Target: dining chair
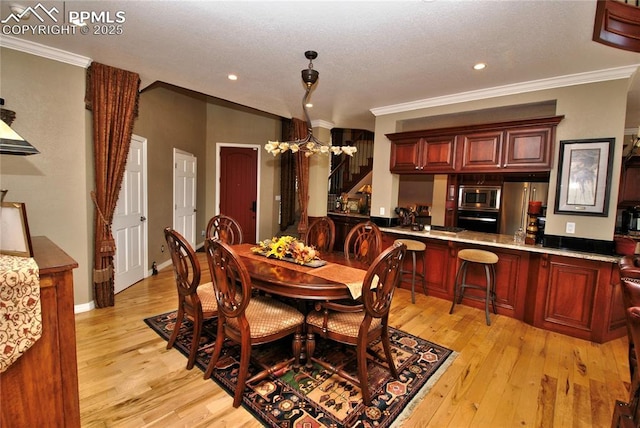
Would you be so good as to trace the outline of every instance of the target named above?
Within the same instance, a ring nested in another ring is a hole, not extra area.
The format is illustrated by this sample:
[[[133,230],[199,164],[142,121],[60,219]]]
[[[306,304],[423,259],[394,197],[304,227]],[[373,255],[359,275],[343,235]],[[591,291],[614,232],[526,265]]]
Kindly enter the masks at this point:
[[[611,427],[623,426],[625,419],[631,419],[636,427],[640,426],[640,375],[638,363],[640,359],[640,255],[628,255],[621,258],[618,263],[621,280],[622,293],[628,337],[628,356],[630,376],[629,399],[628,403],[621,403],[624,407],[615,406],[614,411],[614,419]]]
[[[240,364],[237,383],[234,395],[233,406],[237,408],[241,403],[243,393],[247,385],[258,381],[293,362],[295,369],[299,368],[302,348],[302,332],[304,324],[304,315],[289,305],[266,296],[252,296],[250,276],[243,262],[229,245],[221,241],[208,238],[205,242],[205,250],[219,309],[218,326],[214,352],[207,366],[204,378],[209,380],[220,357],[225,337],[240,345]],[[257,359],[253,360],[264,370],[247,379],[252,346],[269,343],[293,334],[293,357],[270,367]]]
[[[218,316],[218,308],[212,284],[211,282],[200,284],[201,276],[201,270],[199,262],[194,250],[188,242],[179,232],[167,227],[164,232],[175,275],[178,297],[178,308],[174,328],[167,345],[167,349],[172,348],[177,337],[185,315],[193,322],[193,333],[187,365],[187,369],[192,369],[194,365],[197,351],[199,344],[204,320]]]
[[[344,249],[345,258],[359,260],[370,263],[382,252],[382,234],[377,225],[369,221],[365,221],[358,224],[351,229],[345,238]]]
[[[206,238],[213,238],[222,240],[230,245],[239,244],[243,242],[243,236],[241,227],[236,220],[228,216],[220,214],[211,218],[208,223],[206,229]]]
[[[335,239],[335,225],[332,219],[326,216],[313,220],[307,230],[303,239],[306,245],[311,245],[317,250],[322,253],[332,252],[333,250]]]
[[[380,254],[370,266],[364,278],[362,291],[363,309],[325,302],[321,310],[309,312],[306,318],[306,327],[307,335],[306,342],[307,366],[314,362],[348,380],[360,387],[364,404],[371,405],[371,392],[368,385],[367,354],[369,352],[368,345],[373,341],[380,338],[384,351],[389,370],[394,378],[399,378],[392,356],[388,330],[388,315],[395,289],[399,281],[400,270],[406,251],[406,246],[401,243],[395,243]],[[357,379],[343,369],[346,362],[337,367],[322,359],[314,356],[315,348],[315,333],[325,338],[356,347],[357,363]]]

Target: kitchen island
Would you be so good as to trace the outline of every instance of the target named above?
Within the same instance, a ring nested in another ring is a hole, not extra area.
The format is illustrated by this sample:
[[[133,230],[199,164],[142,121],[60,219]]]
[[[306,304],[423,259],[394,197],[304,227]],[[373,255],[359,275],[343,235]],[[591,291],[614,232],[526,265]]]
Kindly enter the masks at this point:
[[[409,228],[395,227],[382,227],[385,245],[390,245],[395,239],[404,238],[416,239],[427,244],[422,263],[426,263],[426,283],[428,294],[452,301],[456,271],[458,267],[457,252],[465,248],[474,248],[492,251],[500,257],[497,266],[496,303],[499,314],[518,319],[536,327],[600,343],[626,335],[626,326],[617,265],[619,257],[615,256],[515,243],[512,236],[468,231],[457,232],[439,231],[414,231]],[[484,308],[484,293],[470,289],[462,303],[480,309]],[[469,268],[468,283],[484,284],[484,270]]]

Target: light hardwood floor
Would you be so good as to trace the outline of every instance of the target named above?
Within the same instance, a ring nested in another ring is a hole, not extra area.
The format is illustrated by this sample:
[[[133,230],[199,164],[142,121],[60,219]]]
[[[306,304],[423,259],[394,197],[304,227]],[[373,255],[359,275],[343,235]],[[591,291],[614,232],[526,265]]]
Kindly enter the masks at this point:
[[[626,337],[601,345],[541,330],[507,317],[492,315],[492,326],[486,326],[483,311],[458,305],[453,315],[448,314],[450,302],[420,294],[416,296],[416,304],[411,304],[410,292],[401,288],[395,295],[390,320],[392,326],[447,347],[459,353],[457,358],[416,408],[403,427],[609,427],[615,399],[626,401],[629,374]],[[232,398],[211,380],[204,380],[200,369],[186,370],[186,358],[175,349],[165,350],[166,342],[144,324],[143,318],[175,309],[177,298],[171,269],[165,269],[157,275],[144,280],[115,296],[115,306],[76,315],[81,418],[83,427],[261,427],[245,409],[232,407]]]

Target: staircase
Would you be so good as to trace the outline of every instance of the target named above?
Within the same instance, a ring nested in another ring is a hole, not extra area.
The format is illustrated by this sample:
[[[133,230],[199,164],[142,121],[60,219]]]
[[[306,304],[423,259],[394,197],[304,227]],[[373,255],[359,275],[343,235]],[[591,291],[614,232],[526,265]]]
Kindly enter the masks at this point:
[[[341,135],[335,135],[332,131],[332,145],[349,145],[357,147],[357,151],[352,157],[344,154],[338,156],[332,156],[331,171],[329,178],[329,195],[339,195],[349,191],[372,171],[373,163],[373,133],[369,131],[355,130],[351,130],[353,141],[343,141],[344,133]]]

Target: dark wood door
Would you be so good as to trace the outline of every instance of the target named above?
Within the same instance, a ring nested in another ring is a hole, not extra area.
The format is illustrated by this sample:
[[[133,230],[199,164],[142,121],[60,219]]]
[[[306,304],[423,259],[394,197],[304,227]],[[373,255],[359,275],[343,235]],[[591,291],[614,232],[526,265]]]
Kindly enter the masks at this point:
[[[220,213],[233,218],[239,223],[242,229],[244,242],[251,243],[256,243],[257,182],[257,150],[253,148],[227,147],[222,147],[220,153]]]

